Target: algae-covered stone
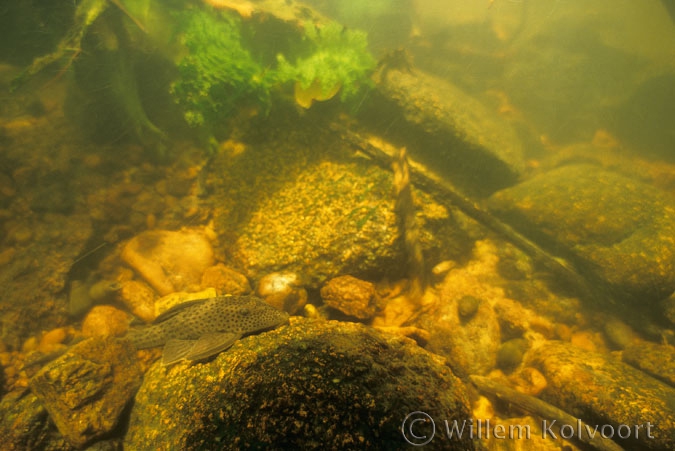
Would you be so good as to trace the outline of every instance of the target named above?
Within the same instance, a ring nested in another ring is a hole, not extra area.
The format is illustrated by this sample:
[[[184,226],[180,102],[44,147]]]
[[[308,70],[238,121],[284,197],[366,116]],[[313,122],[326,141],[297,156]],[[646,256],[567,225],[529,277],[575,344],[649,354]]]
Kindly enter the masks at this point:
[[[275,272],[291,272],[297,274],[308,289],[321,287],[326,280],[344,274],[370,280],[385,277],[396,279],[404,276],[407,268],[394,208],[392,174],[364,158],[355,155],[357,149],[326,127],[315,123],[286,120],[281,123],[266,123],[266,133],[262,136],[257,129],[240,146],[244,148],[235,156],[222,152],[215,156],[210,166],[209,186],[213,189],[214,225],[220,246],[217,252],[226,256],[226,263],[257,283],[263,275]],[[429,263],[456,258],[465,253],[470,242],[454,220],[450,211],[420,191],[415,191],[417,198],[417,219],[421,229],[420,240]]]
[[[309,449],[400,449],[407,445],[401,433],[401,424],[407,414],[418,410],[450,421],[470,419],[470,411],[464,386],[438,358],[417,347],[412,340],[387,335],[359,324],[292,318],[290,325],[264,334],[244,338],[210,362],[189,366],[182,364],[169,368],[156,364],[146,373],[143,385],[136,396],[124,448],[139,450],[174,449],[190,450],[223,447],[234,449],[268,448]],[[429,445],[433,448],[472,450],[474,444],[466,436],[456,443],[440,437]]]
[[[620,292],[624,291],[633,295],[636,302],[658,300],[671,294],[675,288],[675,205],[658,190],[637,180],[590,165],[576,165],[558,168],[535,177],[514,187],[503,190],[493,195],[490,201],[491,208],[528,234],[562,246],[582,263],[585,270],[594,272]]]
[[[639,340],[635,340],[623,350],[623,360],[627,363],[674,387],[675,387],[675,347],[669,344],[662,344]]]
[[[497,114],[447,80],[423,72],[394,68],[384,68],[381,73],[377,88],[380,95],[364,113],[363,119],[381,126],[403,145],[407,146],[413,158],[420,160],[467,191],[481,195],[485,195],[516,182],[524,167],[522,144],[514,129]]]
[[[72,347],[66,354],[51,362],[39,371],[30,382],[31,389],[44,405],[50,417],[71,445],[81,447],[111,432],[117,425],[124,409],[140,385],[141,373],[134,360],[135,356],[134,350],[128,342],[112,338],[95,337],[84,341]]]
[[[68,450],[75,449],[64,439],[55,426],[49,419],[48,413],[41,401],[33,393],[19,392],[13,392],[2,398],[0,405],[0,435],[3,450],[11,451],[38,450]]]
[[[598,353],[584,350],[562,342],[548,341],[530,350],[525,356],[526,364],[539,369],[545,375],[548,385],[541,395],[544,400],[581,419],[592,427],[610,425],[615,432],[614,439],[627,449],[643,449],[654,450],[675,449],[675,389],[620,361]],[[652,438],[648,437],[647,422],[651,425]],[[619,427],[626,440],[619,440]],[[629,437],[626,427],[620,425],[626,425],[632,430]],[[636,438],[635,427],[639,432]]]

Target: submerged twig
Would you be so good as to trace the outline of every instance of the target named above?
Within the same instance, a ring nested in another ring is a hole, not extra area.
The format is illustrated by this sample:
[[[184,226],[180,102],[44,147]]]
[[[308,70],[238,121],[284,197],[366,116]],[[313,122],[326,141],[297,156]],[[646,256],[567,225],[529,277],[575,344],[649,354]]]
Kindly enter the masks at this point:
[[[515,246],[533,259],[536,263],[541,265],[564,280],[572,286],[578,296],[588,299],[603,301],[607,304],[615,304],[614,300],[606,294],[608,290],[605,283],[599,280],[590,281],[579,272],[573,264],[562,258],[552,255],[530,240],[494,216],[476,202],[462,194],[448,182],[421,165],[410,161],[410,176],[413,183],[431,195],[441,204],[458,208],[462,212]],[[332,128],[340,133],[342,137],[369,157],[377,164],[384,168],[388,168],[397,157],[371,144],[367,139],[339,124],[333,123]]]
[[[574,434],[574,438],[595,448],[601,451],[621,451],[624,449],[613,441],[604,437],[598,433],[591,433],[597,429],[586,424],[579,419],[556,407],[532,396],[526,395],[486,377],[473,375],[469,377],[472,383],[482,392],[496,396],[501,399],[517,406],[546,420],[551,424],[555,421],[559,426],[566,425],[571,425],[578,434]]]

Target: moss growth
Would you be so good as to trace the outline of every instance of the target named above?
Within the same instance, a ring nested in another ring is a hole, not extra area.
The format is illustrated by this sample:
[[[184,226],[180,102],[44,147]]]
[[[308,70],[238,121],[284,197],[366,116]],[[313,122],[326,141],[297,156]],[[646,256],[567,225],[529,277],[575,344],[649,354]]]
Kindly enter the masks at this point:
[[[365,32],[358,30],[348,30],[338,23],[331,22],[320,28],[313,24],[306,24],[304,40],[305,47],[294,63],[290,63],[283,54],[278,54],[278,65],[279,81],[295,81],[302,89],[307,90],[316,82],[319,86],[322,94],[326,96],[337,87],[341,87],[341,100],[347,101],[354,97],[363,89],[371,86],[369,75],[375,67],[375,61],[367,49],[367,36]]]
[[[212,10],[195,8],[178,13],[178,28],[186,54],[178,62],[180,77],[171,85],[171,92],[176,102],[185,109],[184,117],[191,126],[210,128],[232,112],[235,107],[246,101],[269,109],[272,89],[288,83],[296,83],[296,99],[300,90],[308,102],[302,106],[310,106],[312,100],[326,100],[341,91],[341,100],[350,101],[362,90],[372,85],[369,76],[376,62],[367,50],[367,37],[364,32],[344,29],[341,25],[331,22],[319,27],[309,23],[305,28],[304,36],[295,38],[289,35],[291,47],[297,49],[287,55],[278,51],[276,61],[266,65],[261,62],[262,57],[253,53],[254,46],[243,37],[241,20],[237,17]]]
[[[268,103],[270,84],[263,75],[263,69],[241,42],[240,20],[229,15],[198,9],[192,9],[179,14],[179,28],[182,33],[181,41],[188,52],[178,63],[180,78],[171,85],[171,92],[175,99],[185,110],[184,116],[189,125],[200,126],[217,121],[223,114],[227,114],[244,98],[252,98],[262,103]]]

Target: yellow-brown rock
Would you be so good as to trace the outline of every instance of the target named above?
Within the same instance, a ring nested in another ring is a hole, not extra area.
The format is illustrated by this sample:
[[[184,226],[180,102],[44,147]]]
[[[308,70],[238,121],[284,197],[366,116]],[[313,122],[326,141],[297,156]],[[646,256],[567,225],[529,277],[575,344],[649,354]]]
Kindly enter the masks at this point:
[[[206,269],[202,277],[202,288],[207,288],[211,287],[216,289],[217,295],[241,295],[250,293],[252,290],[248,279],[242,274],[220,263]]]
[[[152,322],[155,318],[155,302],[156,294],[148,285],[143,282],[132,280],[122,282],[122,287],[120,291],[120,299],[135,316],[146,322]]]
[[[214,264],[214,254],[210,243],[202,231],[194,229],[184,229],[180,231],[169,231],[161,230],[144,232],[131,239],[124,248],[121,255],[122,259],[135,270],[161,295],[166,295],[175,291],[195,291],[199,289],[204,271]]]
[[[346,275],[329,280],[321,289],[321,297],[327,305],[338,310],[347,315],[355,317],[359,319],[368,319],[373,317],[375,313],[377,294],[374,286],[372,283],[358,279],[352,276]]]
[[[47,353],[53,351],[57,347],[63,343],[67,336],[67,332],[65,328],[57,328],[52,330],[45,333],[41,338],[39,342],[38,349],[40,352]]]
[[[257,288],[256,293],[268,303],[278,309],[285,311],[291,315],[295,314],[301,310],[305,305],[307,301],[307,292],[302,286],[299,278],[296,273],[286,272],[275,272],[263,276],[260,280]]]
[[[121,336],[125,334],[128,329],[129,319],[126,313],[110,305],[100,305],[92,308],[89,313],[85,316],[82,326],[82,334],[86,337],[90,337],[99,336],[103,337],[110,336]]]

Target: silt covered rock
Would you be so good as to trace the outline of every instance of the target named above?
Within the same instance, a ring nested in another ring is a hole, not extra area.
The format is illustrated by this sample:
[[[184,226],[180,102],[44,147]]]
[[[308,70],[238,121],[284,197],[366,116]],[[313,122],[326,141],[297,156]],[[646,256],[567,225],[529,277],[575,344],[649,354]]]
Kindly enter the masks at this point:
[[[267,132],[262,137],[255,128],[236,148],[236,156],[220,151],[214,158],[210,167],[209,186],[213,189],[214,229],[218,235],[218,253],[227,256],[225,263],[242,272],[256,284],[265,274],[276,272],[291,272],[297,274],[308,289],[318,288],[331,278],[346,274],[370,280],[386,277],[393,279],[405,276],[407,268],[395,212],[391,173],[378,167],[372,162],[355,154],[357,149],[323,124],[286,120],[277,124],[265,124]],[[419,238],[427,259],[432,262],[458,257],[467,250],[469,240],[453,219],[451,211],[435,202],[422,191],[414,191],[417,198],[417,218],[421,231]]]
[[[126,449],[155,450],[159,444],[168,449],[206,449],[217,446],[245,449],[255,448],[398,449],[407,445],[401,433],[401,424],[407,413],[420,410],[450,421],[471,418],[465,387],[439,359],[416,346],[411,340],[390,336],[358,324],[291,318],[290,325],[267,333],[244,338],[210,362],[189,366],[181,364],[169,368],[156,364],[149,370],[136,397],[125,444]],[[467,450],[473,449],[473,443],[466,437],[454,443],[441,438],[429,446]]]
[[[491,197],[490,207],[529,235],[564,248],[582,265],[585,271],[592,272],[617,289],[616,293],[626,292],[631,294],[640,305],[646,300],[658,300],[671,294],[675,288],[675,206],[658,190],[637,180],[590,165],[577,165],[563,167],[544,173],[516,186],[500,191]]]
[[[626,439],[617,441],[626,449],[636,449],[659,450],[675,448],[675,389],[622,362],[598,353],[584,350],[563,342],[549,341],[529,351],[525,357],[527,364],[540,370],[547,380],[547,386],[540,397],[593,426],[611,425],[616,440],[620,438],[617,434],[621,426],[621,433]],[[651,424],[652,439],[648,437],[647,423]],[[609,426],[604,430],[609,434]],[[637,426],[639,434],[634,432]]]
[[[72,347],[69,352],[45,366],[34,376],[30,383],[31,389],[44,405],[51,419],[70,444],[76,447],[81,447],[111,432],[117,425],[122,412],[140,385],[141,373],[135,362],[135,352],[129,343],[118,339],[94,337],[84,341]]]

